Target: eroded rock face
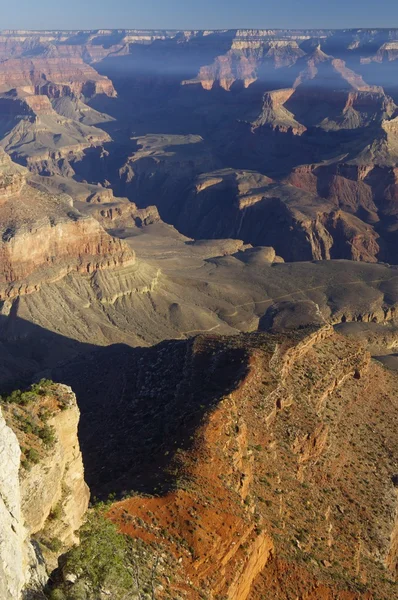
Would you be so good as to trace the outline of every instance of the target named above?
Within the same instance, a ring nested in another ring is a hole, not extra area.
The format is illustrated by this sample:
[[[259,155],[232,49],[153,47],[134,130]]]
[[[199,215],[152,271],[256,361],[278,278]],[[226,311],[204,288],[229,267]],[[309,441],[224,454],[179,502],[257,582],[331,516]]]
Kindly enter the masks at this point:
[[[26,593],[40,592],[48,578],[48,574],[56,567],[58,556],[79,540],[75,533],[80,527],[88,505],[89,491],[84,479],[84,471],[77,433],[79,414],[75,396],[69,387],[59,384],[52,384],[45,393],[36,397],[33,410],[36,416],[46,411],[53,415],[46,423],[54,438],[52,445],[47,446],[20,424],[35,416],[14,404],[3,404],[4,416],[0,413],[0,452],[2,463],[2,473],[0,479],[0,571],[2,575],[0,582],[1,598],[5,600],[19,600]],[[33,465],[29,460],[35,451]],[[24,461],[20,463],[22,448]],[[56,541],[56,546],[51,546],[51,540]]]
[[[125,164],[119,171],[121,193],[134,201],[136,199],[140,207],[155,204],[163,214],[174,214],[176,209],[173,205],[180,196],[183,190],[190,184],[197,174],[206,172],[216,167],[218,162],[201,136],[193,135],[184,136],[178,135],[148,135],[133,139],[138,148],[127,160]]]
[[[165,591],[180,599],[183,581],[185,597],[196,599],[202,595],[257,600],[268,593],[279,600],[288,598],[292,589],[306,597],[345,600],[370,599],[375,593],[388,600],[396,595],[396,490],[393,477],[396,444],[391,423],[398,418],[395,396],[398,382],[397,376],[372,363],[362,344],[336,334],[330,326],[286,333],[232,337],[200,336],[183,348],[181,344],[159,346],[156,356],[156,374],[142,361],[124,403],[123,429],[114,443],[126,468],[117,463],[121,486],[141,485],[147,492],[155,486],[155,496],[133,496],[114,505],[108,515],[128,535],[151,541],[180,560],[172,581],[167,580]],[[133,405],[136,420],[141,418],[144,430],[127,439],[127,417]],[[157,473],[146,470],[148,455],[159,457]],[[171,367],[178,354],[182,368],[177,375]],[[127,444],[137,460],[134,465],[128,462]],[[148,441],[145,453],[139,446],[140,435]],[[158,426],[167,430],[168,437],[159,436]],[[167,397],[167,407],[157,402]],[[368,519],[367,514],[377,514],[377,519]]]
[[[26,92],[40,94],[44,92],[49,96],[54,98],[70,93],[84,96],[89,98],[97,94],[105,94],[111,97],[116,95],[112,82],[106,77],[100,75],[79,57],[64,57],[51,58],[42,57],[26,59],[10,59],[3,62],[0,77],[0,91],[4,92],[14,88],[23,88]]]
[[[0,97],[0,124],[6,131],[1,141],[1,147],[19,163],[29,168],[31,172],[47,175],[54,174],[61,174],[65,176],[73,176],[74,172],[70,163],[80,158],[86,149],[96,147],[110,141],[109,135],[100,129],[71,118],[62,117],[54,110],[48,97],[44,95],[31,95],[12,93]]]
[[[306,131],[306,127],[295,120],[294,115],[284,107],[285,103],[289,100],[294,92],[293,88],[290,89],[273,91],[265,93],[263,99],[263,107],[260,116],[253,123],[253,128],[264,127],[268,127],[275,131],[286,133],[290,132],[296,135],[301,135]]]
[[[89,502],[89,490],[84,479],[84,472],[77,431],[80,414],[74,393],[68,386],[58,384],[57,393],[61,394],[64,402],[62,410],[57,411],[47,424],[54,428],[55,442],[54,446],[39,463],[35,465],[28,471],[22,473],[21,480],[21,511],[30,535],[44,532],[45,536],[51,539],[58,539],[61,543],[63,549],[68,548],[79,541],[76,533],[80,527]],[[51,518],[51,513],[57,507],[57,518]]]
[[[0,408],[0,455],[2,468],[0,478],[0,590],[1,598],[5,600],[20,600],[28,591],[32,593],[40,593],[47,580],[47,574],[43,558],[36,544],[32,543],[21,507],[22,501],[22,496],[20,480],[20,466],[21,450],[16,436],[12,429],[8,426]]]
[[[0,294],[3,300],[38,289],[43,282],[60,279],[70,272],[91,273],[97,270],[132,264],[135,259],[134,254],[123,242],[108,235],[95,219],[83,216],[73,208],[71,198],[65,195],[53,195],[30,186],[26,180],[26,171],[13,164],[6,155],[2,152],[3,186],[0,191],[0,200],[2,204],[1,222],[2,238],[0,245],[0,254],[2,267],[0,277]]]
[[[304,301],[295,302],[283,301],[275,304],[270,307],[260,321],[259,328],[262,331],[269,331],[275,333],[287,330],[296,330],[311,326],[322,326],[325,322],[324,318],[318,306],[314,302]]]
[[[173,224],[186,235],[202,238],[237,238],[256,246],[272,246],[280,257],[287,261],[340,259],[363,260],[375,263],[380,255],[377,233],[358,218],[335,208],[312,192],[303,193],[297,186],[278,184],[271,179],[254,171],[225,169],[200,175],[196,179],[194,185],[189,188],[183,201],[176,199],[173,205],[165,207],[160,201],[160,214],[173,215]]]
[[[26,536],[21,515],[21,503],[19,483],[20,448],[16,436],[6,424],[0,409],[0,457],[2,467],[0,477],[0,596],[6,600],[14,600],[19,598],[26,581],[26,574],[24,562],[24,546]]]
[[[14,163],[12,163],[7,154],[1,150],[0,153],[0,203],[4,202],[13,195],[18,195],[26,183],[26,170]]]

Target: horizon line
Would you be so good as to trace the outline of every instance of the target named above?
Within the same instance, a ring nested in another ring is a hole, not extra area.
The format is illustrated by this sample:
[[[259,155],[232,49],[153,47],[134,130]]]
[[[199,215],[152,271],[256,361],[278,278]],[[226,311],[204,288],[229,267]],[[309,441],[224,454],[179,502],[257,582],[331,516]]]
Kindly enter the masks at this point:
[[[247,27],[203,28],[183,27],[179,28],[157,27],[147,28],[149,27],[136,27],[132,28],[120,27],[116,27],[74,28],[52,28],[39,29],[17,28],[8,28],[0,29],[0,33],[13,33],[28,32],[33,33],[56,32],[97,32],[104,31],[121,32],[138,31],[149,32],[158,31],[179,32],[192,31],[205,32],[209,31],[211,32],[246,31],[262,31],[266,30],[279,31],[384,31],[398,30],[398,26],[388,27],[369,26],[367,27],[341,27],[337,28],[333,27],[273,27],[269,26],[267,27]]]

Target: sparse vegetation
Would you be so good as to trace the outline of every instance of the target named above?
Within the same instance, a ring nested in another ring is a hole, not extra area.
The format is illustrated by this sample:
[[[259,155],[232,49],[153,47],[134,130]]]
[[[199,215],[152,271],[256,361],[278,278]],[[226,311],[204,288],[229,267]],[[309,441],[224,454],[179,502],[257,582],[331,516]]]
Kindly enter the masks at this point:
[[[38,400],[39,396],[45,396],[51,389],[54,384],[54,382],[48,379],[41,379],[40,382],[31,385],[29,389],[22,391],[19,389],[12,391],[11,394],[5,395],[0,396],[0,402],[7,404],[17,404],[21,406],[26,406]]]
[[[16,434],[22,450],[21,465],[23,469],[30,470],[34,464],[38,463],[42,455],[54,446],[56,439],[54,427],[47,422],[58,410],[62,410],[67,407],[68,399],[63,396],[62,392],[54,382],[48,379],[43,379],[24,390],[17,389],[8,394],[3,394],[0,399],[6,421]]]
[[[104,517],[104,505],[99,505],[89,511],[86,522],[80,530],[80,545],[73,548],[62,558],[62,566],[54,580],[46,591],[46,596],[52,600],[97,600],[103,597],[110,597],[114,600],[127,600],[135,598],[155,598],[155,590],[157,583],[159,560],[159,552],[138,540],[134,540],[118,532],[117,527],[109,520]]]

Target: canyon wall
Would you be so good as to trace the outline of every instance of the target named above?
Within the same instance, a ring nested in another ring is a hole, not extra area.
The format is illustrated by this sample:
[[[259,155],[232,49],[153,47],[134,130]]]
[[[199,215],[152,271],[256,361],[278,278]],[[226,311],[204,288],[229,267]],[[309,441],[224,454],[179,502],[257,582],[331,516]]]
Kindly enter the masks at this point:
[[[167,390],[176,412],[166,420],[171,442],[153,452],[170,451],[169,464],[165,464],[165,473],[176,478],[170,490],[149,498],[135,495],[114,504],[108,515],[126,534],[157,544],[158,550],[175,557],[178,565],[165,589],[177,598],[224,597],[233,600],[258,599],[267,594],[279,600],[289,597],[289,590],[297,590],[303,597],[345,600],[371,599],[376,592],[382,598],[393,598],[396,588],[396,498],[394,462],[395,443],[391,419],[397,420],[396,375],[373,363],[361,343],[338,336],[330,326],[286,333],[226,338],[200,336],[188,344],[181,372]],[[171,354],[178,349],[158,349],[157,368],[160,377],[167,372]],[[139,412],[142,390],[139,386],[129,394]],[[161,468],[157,473],[159,490],[163,484]],[[187,424],[185,431],[178,431],[179,420]],[[207,381],[198,382],[204,368]],[[139,380],[145,382],[143,362]],[[365,515],[377,513],[377,520]],[[200,410],[194,408],[200,397]],[[157,411],[155,398],[151,410]],[[383,407],[377,404],[383,395]],[[383,451],[386,438],[389,446]]]

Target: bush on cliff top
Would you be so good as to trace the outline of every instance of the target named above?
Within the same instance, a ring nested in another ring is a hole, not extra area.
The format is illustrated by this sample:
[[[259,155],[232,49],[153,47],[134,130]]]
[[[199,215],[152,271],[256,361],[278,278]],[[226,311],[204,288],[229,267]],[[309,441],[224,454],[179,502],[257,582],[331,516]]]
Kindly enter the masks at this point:
[[[41,379],[39,383],[31,385],[29,389],[23,391],[19,389],[15,390],[10,394],[0,396],[0,401],[9,404],[17,404],[22,406],[26,406],[37,400],[37,397],[46,395],[46,394],[54,383],[53,381],[46,379]]]

